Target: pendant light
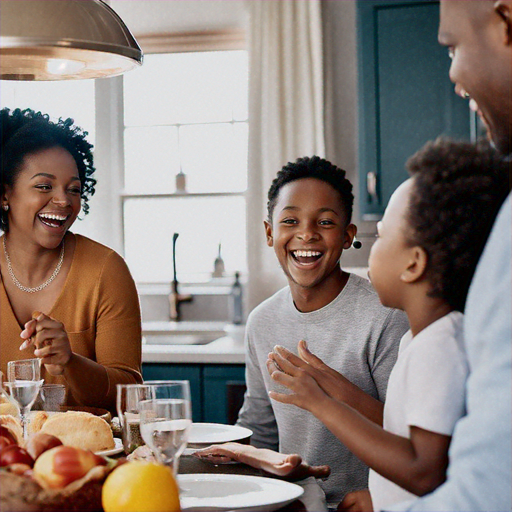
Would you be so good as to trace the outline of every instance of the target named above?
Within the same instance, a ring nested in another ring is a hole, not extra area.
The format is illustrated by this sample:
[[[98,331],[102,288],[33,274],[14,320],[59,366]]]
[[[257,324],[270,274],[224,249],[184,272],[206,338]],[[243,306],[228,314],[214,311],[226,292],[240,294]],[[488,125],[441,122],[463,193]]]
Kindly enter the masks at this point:
[[[60,80],[109,77],[119,75],[142,64],[143,56],[142,51],[135,39],[121,19],[106,3],[100,0],[0,0],[0,78],[7,80]]]

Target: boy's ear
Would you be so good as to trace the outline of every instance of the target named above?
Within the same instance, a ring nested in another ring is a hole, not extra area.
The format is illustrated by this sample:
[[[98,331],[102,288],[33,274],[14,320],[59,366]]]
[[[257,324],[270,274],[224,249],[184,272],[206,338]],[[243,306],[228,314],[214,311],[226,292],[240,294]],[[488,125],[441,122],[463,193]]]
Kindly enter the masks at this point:
[[[264,221],[264,226],[266,237],[267,244],[269,247],[273,247],[273,234],[272,225],[268,221]]]
[[[357,231],[357,226],[354,224],[349,224],[345,229],[344,241],[343,248],[345,249],[349,249],[352,245],[355,235],[356,237]]]
[[[496,13],[500,16],[505,24],[505,37],[506,45],[509,46],[512,44],[512,0],[496,0],[494,3],[494,9]]]
[[[415,246],[410,249],[410,258],[408,262],[407,268],[403,271],[400,277],[401,281],[408,283],[413,283],[419,281],[425,274],[428,262],[428,254],[421,246]]]

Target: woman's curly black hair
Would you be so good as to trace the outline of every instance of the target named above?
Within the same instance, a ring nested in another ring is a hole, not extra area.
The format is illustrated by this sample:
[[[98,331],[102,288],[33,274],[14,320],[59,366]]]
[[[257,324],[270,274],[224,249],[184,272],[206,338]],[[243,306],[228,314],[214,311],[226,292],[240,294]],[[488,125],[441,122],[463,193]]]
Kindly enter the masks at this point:
[[[25,157],[43,150],[55,147],[61,147],[69,152],[73,157],[76,163],[81,184],[82,211],[87,214],[89,209],[88,198],[94,194],[96,181],[92,176],[95,171],[93,163],[92,146],[85,138],[89,134],[73,124],[73,119],[60,119],[56,122],[51,121],[48,115],[28,109],[16,109],[11,112],[9,108],[2,108],[0,112],[1,163],[0,182],[0,193],[3,197],[6,186],[13,187],[20,171]],[[3,211],[0,217],[0,228],[5,232],[9,230],[7,213]]]
[[[406,167],[413,180],[413,184],[407,212],[408,240],[411,244],[423,247],[428,256],[426,276],[431,287],[430,296],[444,299],[455,310],[463,312],[469,287],[478,262],[500,208],[510,190],[510,162],[505,162],[486,140],[476,143],[456,142],[446,138],[440,138],[427,144],[407,161]]]
[[[354,197],[352,191],[352,185],[346,177],[346,172],[324,159],[317,156],[299,158],[294,162],[290,162],[281,169],[272,183],[268,193],[268,201],[267,205],[268,217],[268,221],[272,222],[273,211],[277,202],[280,190],[285,185],[293,181],[306,178],[314,178],[325,182],[329,184],[339,193],[342,205],[345,211],[347,224],[351,223]]]

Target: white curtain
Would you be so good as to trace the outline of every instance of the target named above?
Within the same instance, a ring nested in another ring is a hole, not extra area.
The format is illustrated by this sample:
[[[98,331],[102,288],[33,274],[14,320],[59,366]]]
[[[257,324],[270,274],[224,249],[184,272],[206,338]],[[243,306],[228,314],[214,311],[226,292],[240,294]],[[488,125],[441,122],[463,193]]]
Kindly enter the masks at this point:
[[[249,15],[249,51],[250,67],[249,90],[249,148],[248,241],[248,266],[252,277],[247,300],[248,311],[287,283],[279,267],[273,249],[266,247],[262,220],[266,219],[267,193],[272,181],[283,165],[300,157],[316,155],[324,156],[324,120],[321,5],[319,0],[284,0],[274,1],[248,0]]]

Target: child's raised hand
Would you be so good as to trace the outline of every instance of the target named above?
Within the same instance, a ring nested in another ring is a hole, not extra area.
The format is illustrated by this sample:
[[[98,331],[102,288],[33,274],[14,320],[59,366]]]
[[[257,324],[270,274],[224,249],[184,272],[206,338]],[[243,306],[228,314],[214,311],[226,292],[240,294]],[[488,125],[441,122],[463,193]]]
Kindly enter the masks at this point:
[[[309,351],[306,341],[302,340],[298,342],[298,352],[301,359],[309,365],[308,372],[325,392],[334,399],[338,401],[345,402],[348,398],[347,394],[353,391],[353,384],[341,374],[327,365],[319,358]]]
[[[283,347],[276,346],[273,352],[269,354],[267,362],[267,367],[272,379],[276,382],[290,389],[294,393],[290,394],[278,393],[274,391],[269,392],[269,397],[283,403],[292,404],[314,413],[317,408],[323,409],[326,400],[330,400],[329,398],[309,373],[310,365]]]

